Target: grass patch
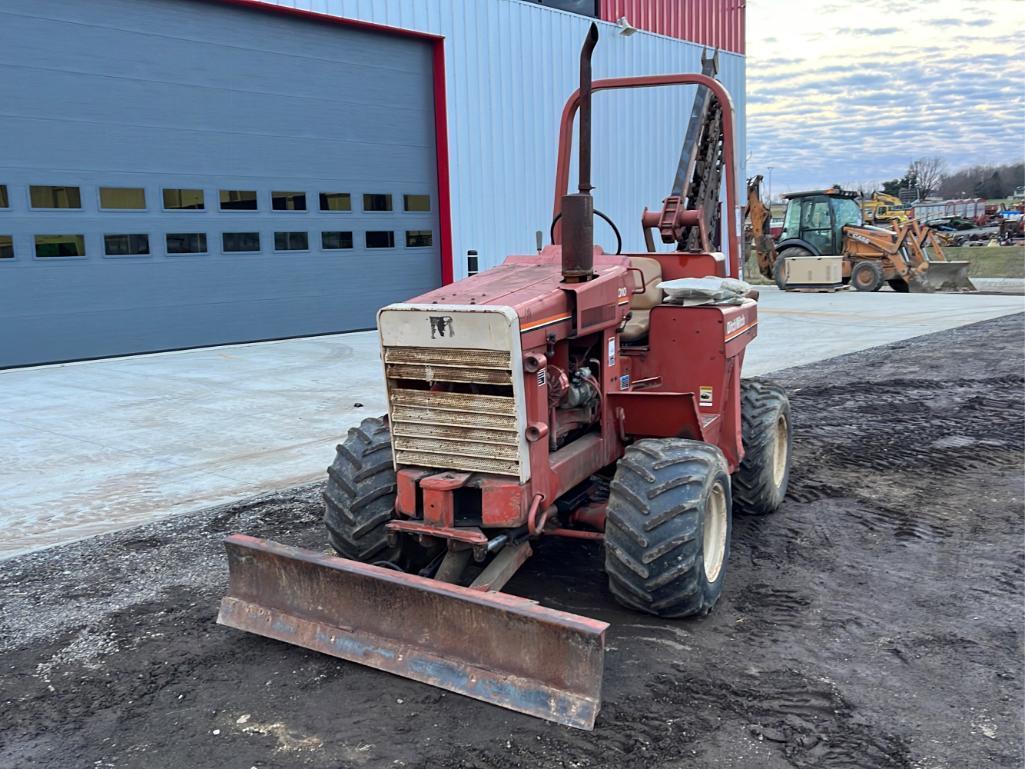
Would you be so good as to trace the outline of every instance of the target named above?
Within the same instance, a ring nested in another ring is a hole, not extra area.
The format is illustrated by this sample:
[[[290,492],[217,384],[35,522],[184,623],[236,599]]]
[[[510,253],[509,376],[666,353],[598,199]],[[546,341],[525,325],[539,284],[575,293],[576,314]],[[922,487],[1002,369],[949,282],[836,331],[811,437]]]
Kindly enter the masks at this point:
[[[987,278],[1025,278],[1025,247],[944,247],[943,251],[949,261],[970,261],[969,276]]]

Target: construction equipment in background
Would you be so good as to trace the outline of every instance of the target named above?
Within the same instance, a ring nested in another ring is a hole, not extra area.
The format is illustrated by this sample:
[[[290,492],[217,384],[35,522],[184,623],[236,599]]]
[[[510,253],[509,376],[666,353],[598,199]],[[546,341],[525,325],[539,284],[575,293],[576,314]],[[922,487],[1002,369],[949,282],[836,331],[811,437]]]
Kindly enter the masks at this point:
[[[561,122],[551,243],[536,254],[513,256],[489,270],[380,311],[378,321],[389,408],[387,417],[364,420],[338,447],[325,490],[325,521],[335,557],[236,534],[226,540],[230,582],[217,622],[333,655],[566,725],[591,729],[599,708],[606,622],[543,607],[501,590],[544,539],[556,536],[604,543],[608,586],[615,599],[631,609],[664,617],[700,616],[713,608],[722,591],[728,564],[733,511],[768,514],[781,505],[788,483],[791,435],[789,404],[783,389],[764,381],[740,379],[745,349],[757,332],[757,301],[737,278],[741,254],[736,189],[734,116],[728,93],[711,75],[685,74],[591,80],[591,54],[599,35],[593,24],[581,52],[580,88],[566,103]],[[631,254],[605,252],[593,238],[594,206],[591,179],[591,91],[697,85],[696,107],[676,182],[660,210],[641,216],[646,234],[655,229],[674,250]],[[574,118],[579,109],[578,192],[567,195]],[[684,301],[696,277],[704,291],[711,281],[730,297]],[[730,261],[713,245],[720,232],[727,242]]]
[[[759,272],[773,280],[778,256],[772,228],[771,209],[761,199],[760,190],[763,176],[757,175],[747,180],[747,203],[743,214],[748,224],[745,233],[747,240],[752,244]],[[781,268],[779,279],[789,290],[832,291],[843,288],[841,257],[791,257]]]
[[[782,289],[787,289],[785,263],[786,259],[816,256],[842,256],[842,279],[857,290],[870,292],[879,290],[885,283],[898,292],[964,291],[976,289],[967,276],[969,262],[946,260],[938,233],[914,220],[883,227],[862,224],[861,211],[856,200],[857,193],[834,187],[824,190],[788,194],[783,233],[777,243],[754,234],[754,245],[759,272]],[[760,177],[753,177],[748,184],[748,212],[766,208],[760,200]]]
[[[1000,213],[998,236],[999,243],[1003,245],[1018,245],[1025,237],[1025,204],[1020,204],[1017,209],[1008,209]]]
[[[930,228],[912,220],[905,224],[893,223],[890,229],[867,226],[860,227],[848,226],[844,228],[844,258],[850,265],[850,284],[858,291],[877,291],[885,280],[895,292],[971,291],[976,289],[968,277],[969,261],[946,261],[939,235]]]
[[[861,207],[863,220],[865,224],[888,225],[894,222],[903,224],[908,222],[911,218],[905,205],[898,197],[877,191],[868,198],[861,201]]]
[[[760,193],[763,175],[757,175],[747,180],[747,201],[744,211],[744,215],[750,229],[749,234],[756,258],[758,269],[761,274],[771,280],[774,274],[774,267],[778,256],[773,235],[771,231],[771,206],[764,203]]]

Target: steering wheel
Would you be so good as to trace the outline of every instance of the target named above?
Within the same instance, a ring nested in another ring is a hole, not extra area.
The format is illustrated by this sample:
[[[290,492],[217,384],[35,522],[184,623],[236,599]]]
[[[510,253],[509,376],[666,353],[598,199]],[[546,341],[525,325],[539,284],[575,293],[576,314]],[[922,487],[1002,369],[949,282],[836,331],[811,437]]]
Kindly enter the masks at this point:
[[[615,254],[618,255],[622,253],[622,238],[620,233],[614,222],[605,214],[595,208],[594,214],[604,220],[612,229],[616,237],[617,243]],[[561,210],[553,219],[550,229],[550,241],[554,244],[555,231],[555,227],[562,217]]]

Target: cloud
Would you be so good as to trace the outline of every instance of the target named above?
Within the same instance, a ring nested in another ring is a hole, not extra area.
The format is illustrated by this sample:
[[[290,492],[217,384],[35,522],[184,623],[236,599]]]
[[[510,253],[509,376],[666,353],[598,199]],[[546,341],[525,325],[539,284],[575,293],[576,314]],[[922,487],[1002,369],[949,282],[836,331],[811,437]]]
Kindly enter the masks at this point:
[[[786,23],[782,24],[776,0],[748,0],[747,114],[748,174],[761,173],[774,166],[773,192],[826,185],[836,180],[875,182],[901,175],[913,157],[941,155],[951,167],[1019,161],[1025,153],[1025,36],[1013,21],[1022,18],[1023,3],[1015,0],[794,0],[787,4]],[[916,24],[899,27],[871,23],[893,20],[896,14],[911,14]],[[758,29],[772,29],[772,36],[758,37]]]
[[[897,27],[884,27],[882,28],[854,28],[837,30],[838,34],[862,37],[870,37],[890,35],[902,30]]]
[[[950,27],[968,26],[977,27],[984,27],[992,25],[995,22],[990,18],[986,18],[967,20],[960,18],[943,18],[927,20],[924,23],[931,26]]]

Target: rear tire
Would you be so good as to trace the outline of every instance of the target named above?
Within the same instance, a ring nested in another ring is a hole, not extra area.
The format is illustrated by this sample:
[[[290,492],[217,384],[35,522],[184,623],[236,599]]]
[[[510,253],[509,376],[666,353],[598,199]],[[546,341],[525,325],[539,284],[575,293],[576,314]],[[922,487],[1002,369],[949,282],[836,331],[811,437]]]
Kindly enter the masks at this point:
[[[886,281],[893,291],[900,293],[909,293],[909,285],[903,278],[897,278]]]
[[[364,562],[397,561],[401,553],[401,547],[388,545],[386,525],[394,516],[396,477],[392,462],[390,430],[386,417],[365,419],[358,427],[351,428],[345,441],[338,445],[334,462],[328,469],[328,480],[323,496],[325,504],[324,518],[330,544],[343,557]]]
[[[783,503],[788,485],[792,443],[792,431],[789,402],[785,391],[776,384],[758,379],[748,379],[741,382],[741,404],[742,438],[745,455],[732,478],[734,512],[739,514],[764,515],[775,512]]]
[[[881,266],[875,261],[864,260],[855,263],[851,270],[850,283],[857,291],[868,292],[874,292],[879,290],[883,283],[883,274]]]
[[[787,258],[812,256],[811,252],[803,248],[794,246],[783,249],[778,255],[774,268],[774,277],[777,287],[781,290],[786,290],[785,279],[785,272],[784,263]]]
[[[698,441],[679,439],[644,439],[628,447],[619,462],[610,489],[605,532],[605,564],[610,592],[620,604],[635,610],[662,617],[682,617],[708,613],[721,595],[729,557],[732,522],[730,480],[725,459],[716,446]]]

